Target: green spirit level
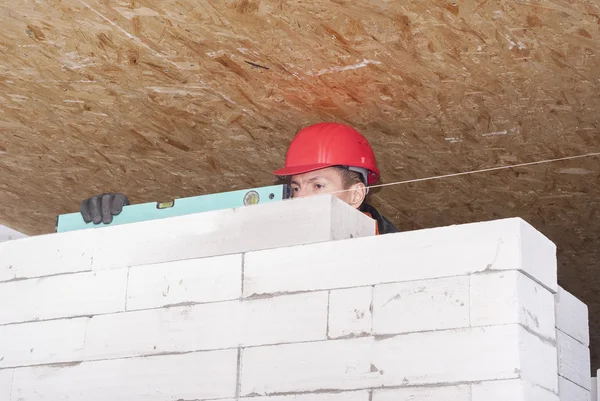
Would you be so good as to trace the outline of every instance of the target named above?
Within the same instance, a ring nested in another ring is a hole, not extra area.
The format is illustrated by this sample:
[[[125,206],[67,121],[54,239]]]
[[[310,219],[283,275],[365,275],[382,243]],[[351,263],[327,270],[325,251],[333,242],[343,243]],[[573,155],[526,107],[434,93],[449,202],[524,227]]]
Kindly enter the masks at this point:
[[[120,214],[113,217],[113,221],[109,224],[103,224],[85,223],[81,213],[62,214],[57,217],[56,232],[64,232],[92,228],[97,228],[164,218],[211,211],[279,201],[290,197],[290,191],[288,185],[271,186],[212,194],[178,199],[166,202],[152,202],[125,206]]]

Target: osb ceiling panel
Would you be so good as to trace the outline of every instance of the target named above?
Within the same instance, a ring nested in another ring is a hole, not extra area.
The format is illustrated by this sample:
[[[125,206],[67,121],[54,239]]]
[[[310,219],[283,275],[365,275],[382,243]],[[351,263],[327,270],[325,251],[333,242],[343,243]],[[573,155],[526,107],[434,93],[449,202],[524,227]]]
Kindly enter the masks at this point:
[[[395,181],[600,151],[600,6],[597,1],[573,0],[516,1],[372,0],[109,1],[105,0],[0,0],[0,222],[33,235],[53,231],[56,214],[77,211],[80,200],[104,191],[123,191],[136,203],[272,184],[271,171],[283,163],[286,146],[299,128],[313,122],[336,120],[354,125],[370,139],[378,155],[385,182]],[[523,217],[559,245],[559,283],[590,305],[594,369],[600,364],[600,306],[599,249],[600,158],[588,158],[425,182],[387,187],[374,191],[372,201],[405,230],[515,216]]]

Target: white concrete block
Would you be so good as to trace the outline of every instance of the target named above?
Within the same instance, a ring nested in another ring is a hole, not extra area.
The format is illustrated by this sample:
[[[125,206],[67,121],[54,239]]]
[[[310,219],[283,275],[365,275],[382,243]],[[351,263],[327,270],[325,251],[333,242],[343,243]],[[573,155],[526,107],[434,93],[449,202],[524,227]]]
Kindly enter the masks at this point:
[[[329,310],[328,333],[329,338],[336,338],[352,336],[358,336],[371,333],[372,320],[371,319],[371,307],[373,292],[373,287],[369,286],[367,287],[359,287],[347,289],[331,291],[329,297]]]
[[[494,272],[471,275],[470,287],[471,311],[471,326],[483,326],[519,323],[542,336],[551,340],[555,339],[555,327],[554,296],[549,290],[522,273],[517,271],[508,271],[504,272]]]
[[[561,331],[557,329],[556,333],[558,353],[558,371],[561,376],[590,391],[591,385],[590,380],[591,376],[590,367],[590,353],[587,347]]]
[[[242,351],[241,392],[243,396],[255,393],[259,395],[290,392],[327,390],[346,390],[385,386],[410,386],[518,378],[523,377],[551,390],[557,391],[556,353],[553,347],[543,342],[517,325],[483,327],[407,334],[379,340],[363,338],[249,348]]]
[[[554,293],[558,291],[557,274],[557,268],[556,247],[554,243],[528,223],[521,219],[514,219],[519,221],[520,225],[518,242],[520,250],[519,270],[523,271],[540,283],[545,286]]]
[[[590,397],[591,401],[597,401],[598,399],[598,394],[597,377],[592,377],[591,380],[591,386]],[[560,378],[559,376],[559,380],[560,382]]]
[[[234,397],[236,391],[237,349],[208,352],[88,362],[70,366],[59,365],[17,369],[14,376],[11,401],[83,401],[130,401],[134,400],[155,401],[189,400]]]
[[[469,385],[462,385],[461,384],[448,386],[399,388],[393,389],[373,390],[372,401],[471,401],[471,390]]]
[[[64,273],[90,271],[93,258],[93,242],[86,241],[79,233],[66,233],[59,235],[54,234],[35,236],[0,243],[0,282],[16,279],[39,277]]]
[[[551,290],[556,291],[556,272],[555,245],[519,218],[494,221],[392,234],[380,236],[275,249],[248,253],[245,260],[244,295],[323,289],[331,289],[463,275],[486,270],[522,270],[533,276]],[[538,254],[536,260],[531,252]]]
[[[558,292],[555,296],[556,302],[556,328],[557,328],[587,346],[589,346],[589,333],[588,310],[587,305],[559,286]]]
[[[525,380],[519,379],[505,380],[489,381],[472,384],[472,397],[471,401],[559,401],[558,395],[541,387],[532,384]]]
[[[376,386],[381,380],[379,371],[370,365],[374,350],[374,343],[371,337],[307,343],[290,344],[242,349],[241,371],[240,380],[241,384],[240,391],[240,396],[257,395],[266,395],[275,393],[304,392],[323,390],[348,390],[365,388]]]
[[[100,251],[96,252],[93,263],[93,270],[125,266],[132,266],[246,252],[257,250],[375,235],[375,221],[332,195],[293,199],[272,203],[202,213],[97,229],[95,244]]]
[[[379,370],[385,372],[382,376],[385,385],[420,385],[426,383],[444,383],[522,378],[553,391],[557,392],[556,348],[516,325],[486,327],[408,334],[381,340],[376,343],[376,351],[373,363]],[[397,383],[398,378],[402,378],[402,383]]]
[[[558,370],[557,361],[558,359],[556,343],[540,337],[538,335],[519,325],[518,327],[519,335],[519,349],[521,356],[519,372],[521,378],[533,385],[541,387],[555,394],[558,394]],[[505,326],[491,326],[494,327],[507,327]],[[498,344],[489,346],[500,346]]]
[[[464,276],[378,285],[374,288],[373,314],[373,334],[385,334],[400,333],[457,328],[469,326],[469,276]]]
[[[11,305],[11,308],[0,308],[0,324],[44,320],[68,317],[82,316],[123,311],[125,306],[127,273],[127,268],[96,272],[87,272],[9,282],[0,283],[0,305]]]
[[[14,370],[12,369],[0,369],[0,400],[11,400],[11,394],[13,374]]]
[[[559,395],[560,401],[591,401],[591,396],[590,391],[568,380],[561,376],[559,376]]]
[[[315,292],[263,299],[224,302],[139,311],[93,317],[88,324],[85,351],[86,360],[157,354],[168,352],[183,352],[290,342],[322,340],[326,338],[327,312],[327,292]]]
[[[57,320],[0,326],[0,368],[77,361],[83,360],[83,348],[85,337],[86,324],[89,318],[76,318],[74,319],[61,319]]]
[[[28,237],[27,235],[11,228],[4,225],[0,225],[0,242],[2,242],[24,238]]]
[[[127,296],[127,310],[135,310],[152,308],[185,303],[199,303],[221,301],[241,298],[242,260],[242,254],[235,254],[210,258],[194,259],[132,267],[129,272]]]

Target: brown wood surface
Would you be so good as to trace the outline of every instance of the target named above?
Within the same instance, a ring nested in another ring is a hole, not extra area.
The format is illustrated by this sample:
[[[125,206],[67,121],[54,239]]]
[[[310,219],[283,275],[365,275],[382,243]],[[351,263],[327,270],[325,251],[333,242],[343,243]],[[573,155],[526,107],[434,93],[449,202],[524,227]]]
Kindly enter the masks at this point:
[[[240,0],[236,1],[166,0],[0,0],[0,222],[30,234],[53,232],[56,214],[77,211],[81,199],[105,191],[123,191],[136,203],[272,184],[271,171],[283,163],[286,147],[296,131],[309,123],[334,120],[353,124],[368,137],[377,152],[385,183],[394,181],[600,151],[600,3],[596,0],[449,1],[439,0]],[[600,158],[591,158],[378,189],[371,201],[404,230],[517,216],[524,218],[559,245],[559,283],[589,304],[594,370],[600,363],[600,216]]]

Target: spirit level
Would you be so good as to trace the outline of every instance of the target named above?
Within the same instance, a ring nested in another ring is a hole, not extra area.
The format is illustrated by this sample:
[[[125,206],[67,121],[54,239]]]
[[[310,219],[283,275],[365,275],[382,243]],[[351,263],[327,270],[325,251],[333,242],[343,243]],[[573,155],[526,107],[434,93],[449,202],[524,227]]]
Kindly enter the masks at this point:
[[[56,232],[64,232],[92,228],[97,228],[164,218],[224,209],[235,208],[244,206],[274,202],[289,198],[290,194],[289,185],[276,185],[263,187],[183,198],[164,202],[150,202],[141,204],[125,206],[120,214],[113,217],[113,221],[109,224],[103,224],[85,223],[81,213],[62,214],[57,217]]]

